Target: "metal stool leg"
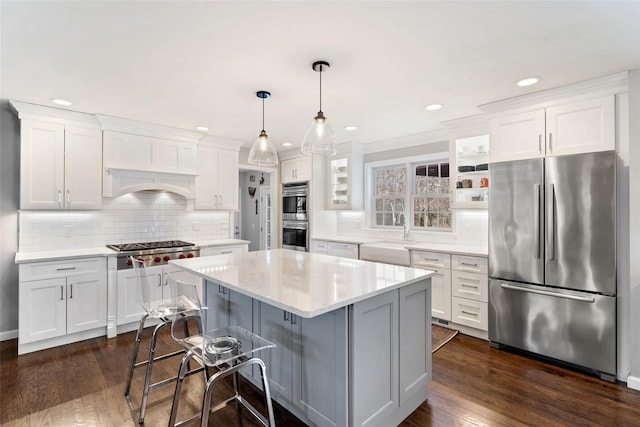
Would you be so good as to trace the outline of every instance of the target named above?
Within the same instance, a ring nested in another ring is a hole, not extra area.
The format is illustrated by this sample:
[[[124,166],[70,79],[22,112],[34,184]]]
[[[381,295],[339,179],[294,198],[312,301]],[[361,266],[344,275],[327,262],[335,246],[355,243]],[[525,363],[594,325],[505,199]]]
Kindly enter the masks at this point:
[[[181,391],[182,385],[189,369],[188,368],[189,362],[192,357],[195,354],[191,351],[186,353],[181,362],[179,371],[178,375],[176,379],[176,385],[170,415],[168,426],[171,427],[175,426],[176,422],[177,413]]]
[[[150,344],[149,355],[146,370],[145,380],[144,384],[142,400],[140,409],[139,420],[138,419],[139,424],[144,423],[144,419],[150,386],[152,370],[155,354],[155,348],[157,343],[157,339],[158,333],[161,329],[161,328],[171,323],[166,321],[162,321],[162,323],[158,324],[154,330]]]
[[[145,322],[148,316],[148,313],[146,313],[140,318],[139,326],[137,331],[132,355],[128,373],[127,380],[124,393],[125,397],[129,395],[133,374],[135,367],[139,349],[141,341],[141,337],[143,332]]]
[[[275,427],[275,420],[273,408],[270,391],[269,383],[266,371],[266,366],[261,359],[255,359],[260,368],[261,377],[263,386],[264,398],[268,413],[269,419],[269,424],[271,427]]]

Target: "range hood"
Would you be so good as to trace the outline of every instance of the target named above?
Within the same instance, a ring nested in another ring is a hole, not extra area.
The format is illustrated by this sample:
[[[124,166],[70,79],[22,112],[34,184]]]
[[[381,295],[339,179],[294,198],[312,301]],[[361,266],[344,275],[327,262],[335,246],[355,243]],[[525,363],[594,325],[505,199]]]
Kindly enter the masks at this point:
[[[195,198],[195,182],[197,174],[197,155],[198,139],[203,136],[198,133],[156,125],[147,124],[114,117],[97,115],[96,116],[103,126],[103,197],[115,197],[132,192],[148,190],[160,190],[169,191],[190,199]]]

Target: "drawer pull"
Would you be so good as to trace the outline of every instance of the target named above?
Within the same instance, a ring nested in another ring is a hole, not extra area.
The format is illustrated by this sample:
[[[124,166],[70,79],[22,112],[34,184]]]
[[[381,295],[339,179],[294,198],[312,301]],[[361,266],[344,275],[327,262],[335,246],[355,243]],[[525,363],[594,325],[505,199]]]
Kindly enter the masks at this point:
[[[461,284],[462,287],[472,288],[476,289],[479,287],[476,285],[471,285],[465,284]]]
[[[74,266],[72,267],[59,267],[55,269],[58,271],[60,271],[73,270],[77,268]]]
[[[231,250],[227,250],[229,251],[222,251],[221,254],[230,254],[234,252]]]
[[[476,267],[477,269],[478,265],[477,263],[471,263],[461,262],[461,265],[466,266],[472,267]]]
[[[474,316],[477,317],[477,313],[470,312],[463,310],[460,312],[463,314]]]
[[[436,258],[423,258],[423,260],[434,262],[438,262],[438,259]]]

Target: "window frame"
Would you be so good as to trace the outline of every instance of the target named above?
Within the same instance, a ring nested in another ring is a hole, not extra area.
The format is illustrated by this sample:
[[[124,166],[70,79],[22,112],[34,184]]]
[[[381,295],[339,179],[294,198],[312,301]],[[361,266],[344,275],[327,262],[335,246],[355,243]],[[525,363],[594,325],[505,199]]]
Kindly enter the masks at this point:
[[[415,193],[416,178],[415,180],[415,170],[416,166],[438,163],[449,163],[451,166],[450,153],[448,152],[440,152],[418,157],[410,157],[369,162],[365,163],[365,197],[369,199],[369,203],[365,203],[365,211],[366,227],[378,230],[402,230],[404,225],[380,225],[376,224],[376,200],[378,200],[375,195],[376,187],[375,174],[376,170],[387,168],[404,167],[407,172],[406,190],[403,202],[405,207],[405,221],[408,221],[409,229],[416,232],[426,232],[453,233],[455,229],[455,217],[453,209],[451,207],[452,201],[451,188],[451,170],[450,168],[449,188],[446,194],[449,200],[449,209],[451,220],[451,228],[431,227],[422,227],[414,225],[414,201],[415,197],[424,197],[424,194]]]

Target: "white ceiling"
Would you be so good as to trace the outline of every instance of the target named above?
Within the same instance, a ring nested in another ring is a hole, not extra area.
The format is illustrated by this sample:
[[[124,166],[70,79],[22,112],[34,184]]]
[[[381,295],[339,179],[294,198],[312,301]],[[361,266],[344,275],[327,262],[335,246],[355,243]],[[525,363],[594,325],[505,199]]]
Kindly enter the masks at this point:
[[[321,1],[254,2],[242,1],[41,1],[1,1],[1,98],[52,106],[50,98],[63,98],[74,102],[69,109],[116,116],[192,130],[199,125],[209,126],[208,134],[244,141],[248,147],[262,129],[261,101],[254,92],[268,89],[273,97],[265,102],[266,131],[281,150],[282,141],[298,146],[318,109],[318,74],[311,69],[313,60],[329,60],[332,69],[323,75],[323,109],[339,141],[372,142],[439,129],[444,121],[478,114],[480,104],[640,67],[640,1],[531,1],[490,2],[486,1]],[[516,80],[533,75],[542,77],[541,83],[529,88],[516,87]],[[436,102],[445,105],[440,111],[428,112],[423,107]],[[355,132],[344,131],[344,125],[358,125]]]

